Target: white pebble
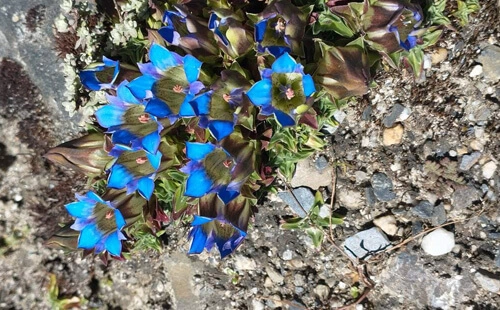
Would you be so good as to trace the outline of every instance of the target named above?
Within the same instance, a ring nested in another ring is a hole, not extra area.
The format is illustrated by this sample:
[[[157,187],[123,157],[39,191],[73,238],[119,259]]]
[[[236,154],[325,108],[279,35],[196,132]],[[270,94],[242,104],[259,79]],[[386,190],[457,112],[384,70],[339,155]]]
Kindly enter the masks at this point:
[[[482,168],[482,173],[484,178],[487,179],[488,179],[492,178],[497,168],[497,166],[495,162],[491,161],[488,161]]]
[[[483,72],[483,67],[480,65],[476,65],[470,73],[469,76],[473,78],[474,77],[476,77],[482,74]]]
[[[425,236],[422,240],[421,248],[428,254],[434,256],[438,256],[446,254],[452,251],[455,244],[454,234],[442,228],[438,228]]]

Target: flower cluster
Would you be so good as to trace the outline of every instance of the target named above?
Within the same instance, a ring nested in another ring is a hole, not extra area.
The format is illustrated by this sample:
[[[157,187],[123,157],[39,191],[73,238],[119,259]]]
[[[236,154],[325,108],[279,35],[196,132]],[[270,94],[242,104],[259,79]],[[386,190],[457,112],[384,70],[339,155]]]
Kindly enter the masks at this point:
[[[328,117],[318,114],[329,104],[366,93],[375,67],[379,62],[407,57],[422,41],[419,27],[423,19],[422,8],[405,0],[355,1],[328,1],[322,6],[296,6],[289,0],[273,0],[268,3],[239,1],[208,1],[209,8],[200,8],[195,0],[162,7],[151,2],[148,19],[150,29],[136,29],[137,37],[148,33],[146,51],[138,57],[148,61],[131,64],[118,57],[114,60],[104,57],[102,61],[80,71],[80,83],[90,91],[106,91],[106,100],[95,112],[95,132],[52,149],[46,156],[53,161],[91,176],[93,181],[102,180],[106,186],[95,186],[99,194],[89,191],[75,202],[65,205],[68,211],[76,220],[70,229],[78,231],[76,247],[99,254],[108,253],[114,257],[121,257],[123,248],[132,248],[138,237],[136,227],[147,227],[150,232],[158,231],[166,221],[193,217],[189,236],[192,240],[189,253],[194,254],[217,247],[222,257],[229,255],[239,246],[247,235],[248,222],[252,215],[257,198],[272,182],[277,170],[286,171],[304,154],[290,156],[291,149],[269,147],[283,136],[285,144],[292,148],[290,129],[297,125],[309,125],[305,144],[313,150],[319,145],[319,119]],[[281,157],[292,159],[269,162],[264,160]],[[147,225],[132,225],[137,222]]]

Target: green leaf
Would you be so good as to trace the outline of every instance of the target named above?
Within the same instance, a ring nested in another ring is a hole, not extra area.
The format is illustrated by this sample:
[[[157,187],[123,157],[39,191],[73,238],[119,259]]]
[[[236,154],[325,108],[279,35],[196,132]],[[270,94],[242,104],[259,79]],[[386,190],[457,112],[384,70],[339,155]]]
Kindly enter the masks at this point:
[[[318,248],[320,247],[323,241],[324,237],[324,231],[321,229],[314,227],[310,227],[306,229],[306,233],[310,236],[315,247]]]
[[[306,220],[306,218],[294,217],[295,218],[286,219],[284,224],[283,222],[280,226],[281,229],[300,229],[304,228],[304,225],[307,225]]]
[[[417,78],[421,75],[423,68],[423,62],[424,54],[423,50],[419,47],[415,47],[409,51],[407,58],[413,70],[415,77]]]
[[[342,18],[334,14],[329,11],[326,11],[319,14],[317,22],[313,24],[313,34],[316,35],[321,32],[326,31],[333,31],[344,37],[350,38],[350,37],[354,36],[355,32],[347,26]]]

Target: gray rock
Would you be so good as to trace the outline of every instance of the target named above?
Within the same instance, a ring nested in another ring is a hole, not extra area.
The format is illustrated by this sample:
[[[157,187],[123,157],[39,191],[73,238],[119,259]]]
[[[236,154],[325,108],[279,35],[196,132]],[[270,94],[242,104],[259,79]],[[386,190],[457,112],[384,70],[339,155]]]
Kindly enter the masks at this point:
[[[500,80],[500,47],[493,45],[489,45],[482,51],[478,58],[478,62],[480,62],[483,66],[483,70],[484,76],[492,82],[496,82]]]
[[[359,192],[354,190],[350,190],[346,189],[347,190],[341,190],[337,195],[340,205],[349,209],[354,210],[360,209],[363,205],[363,201],[362,194]]]
[[[284,278],[281,274],[274,269],[274,268],[267,266],[265,269],[267,274],[271,280],[273,282],[278,284],[283,282]]]
[[[318,159],[316,162],[311,159],[313,158],[308,158],[301,160],[297,163],[296,170],[291,182],[292,187],[306,186],[313,189],[318,189],[319,187],[323,187],[327,186],[331,184],[332,180],[333,169],[327,169],[331,167],[323,156],[323,160]],[[320,161],[319,164],[322,169],[318,169],[318,161]]]
[[[323,156],[319,156],[315,162],[315,166],[317,170],[322,171],[326,169],[329,165],[328,160]]]
[[[282,259],[286,261],[288,261],[292,259],[293,257],[293,252],[290,250],[288,249],[284,251],[282,255]]]
[[[446,220],[446,211],[444,208],[443,204],[437,205],[439,206],[435,206],[430,202],[426,200],[419,202],[416,206],[411,209],[411,212],[415,215],[423,219],[430,219],[433,226],[437,226],[444,223]]]
[[[388,128],[394,126],[395,122],[401,119],[406,119],[409,115],[410,111],[407,108],[400,104],[395,104],[391,111],[391,113],[384,118],[383,122],[384,126]]]
[[[454,209],[458,210],[462,210],[466,208],[471,206],[473,202],[479,200],[481,196],[480,195],[480,191],[475,188],[476,187],[470,186],[465,187],[460,187],[456,189],[451,198],[451,202]]]
[[[500,268],[500,247],[497,251],[494,262],[495,262],[496,267]]]
[[[464,155],[460,164],[459,169],[465,171],[466,171],[473,167],[472,166],[476,164],[481,156],[481,153],[479,152],[474,152],[469,155]]]
[[[372,113],[373,109],[371,105],[368,105],[363,111],[362,116],[362,120],[369,120]]]
[[[372,177],[371,182],[374,194],[376,198],[380,201],[387,202],[392,200],[396,198],[396,194],[392,191],[393,187],[393,184],[391,179],[387,177],[387,175],[383,173],[375,173]]]
[[[474,274],[474,281],[480,286],[484,289],[490,292],[496,293],[500,293],[500,275],[489,272],[485,270],[480,270]]]
[[[314,288],[314,292],[321,300],[325,300],[328,298],[330,291],[329,287],[325,285],[319,284]]]
[[[373,227],[373,228],[360,232],[346,239],[343,245],[346,250],[346,252],[350,257],[355,258],[366,259],[370,257],[371,255],[388,248],[391,244],[387,237],[379,228]]]
[[[310,189],[304,187],[300,187],[293,190],[293,196],[289,191],[279,192],[278,197],[282,199],[297,215],[301,217],[305,217],[312,207],[314,203],[314,195]]]
[[[425,268],[423,263],[419,261],[419,257],[407,252],[403,252],[392,258],[385,264],[385,268],[380,275],[380,280],[388,290],[391,297],[405,296],[405,305],[404,309],[419,309],[432,308],[449,309],[461,306],[462,303],[468,300],[477,293],[474,285],[467,273],[463,276],[446,278],[442,277],[437,277]],[[409,306],[414,305],[415,307]]]
[[[365,196],[367,203],[368,206],[372,206],[376,204],[377,201],[375,196],[374,191],[372,187],[366,187],[365,190]]]

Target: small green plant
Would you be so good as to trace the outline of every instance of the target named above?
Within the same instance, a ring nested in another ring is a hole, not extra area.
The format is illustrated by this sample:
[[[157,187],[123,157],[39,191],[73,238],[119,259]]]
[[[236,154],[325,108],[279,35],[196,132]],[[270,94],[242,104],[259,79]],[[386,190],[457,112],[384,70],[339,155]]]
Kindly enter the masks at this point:
[[[48,291],[48,298],[51,305],[52,309],[57,310],[63,310],[70,309],[79,308],[85,304],[86,300],[82,298],[75,296],[67,298],[59,296],[59,289],[58,282],[57,278],[55,274],[50,274],[49,278]]]

